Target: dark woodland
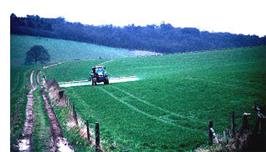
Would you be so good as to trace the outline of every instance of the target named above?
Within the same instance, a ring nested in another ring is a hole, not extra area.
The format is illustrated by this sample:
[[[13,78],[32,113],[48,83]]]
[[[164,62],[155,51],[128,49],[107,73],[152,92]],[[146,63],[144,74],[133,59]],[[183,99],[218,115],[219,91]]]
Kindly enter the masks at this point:
[[[29,15],[26,17],[17,17],[14,13],[11,16],[11,34],[26,35],[39,36],[60,39],[70,40],[90,43],[114,47],[130,49],[147,50],[164,53],[170,53],[194,51],[209,50],[229,48],[244,47],[262,45],[266,45],[266,36],[260,37],[253,35],[233,34],[229,33],[215,32],[201,31],[196,28],[184,28],[174,27],[168,23],[162,23],[158,25],[137,26],[133,24],[121,27],[110,25],[95,26],[93,25],[86,25],[76,22],[75,23],[67,22],[63,17],[53,18],[42,18],[36,15]]]

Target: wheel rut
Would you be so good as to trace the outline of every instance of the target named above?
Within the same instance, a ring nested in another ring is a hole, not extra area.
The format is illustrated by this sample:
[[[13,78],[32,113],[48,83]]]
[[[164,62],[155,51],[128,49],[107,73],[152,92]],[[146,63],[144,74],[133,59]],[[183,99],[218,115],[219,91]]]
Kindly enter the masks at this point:
[[[34,100],[34,96],[33,94],[36,89],[35,85],[34,84],[33,78],[34,74],[34,71],[32,71],[30,75],[30,77],[31,89],[27,95],[26,115],[22,136],[18,141],[17,146],[17,147],[19,151],[22,151],[28,152],[32,151],[32,138],[34,122],[34,113],[33,108]]]
[[[41,90],[42,99],[43,97],[44,106],[46,113],[47,113],[50,124],[51,131],[53,138],[53,145],[51,149],[49,150],[52,151],[68,152],[72,152],[74,151],[72,147],[68,142],[66,138],[64,138],[62,130],[58,120],[54,112],[52,107],[49,102],[49,98],[48,98],[44,89],[43,87]]]

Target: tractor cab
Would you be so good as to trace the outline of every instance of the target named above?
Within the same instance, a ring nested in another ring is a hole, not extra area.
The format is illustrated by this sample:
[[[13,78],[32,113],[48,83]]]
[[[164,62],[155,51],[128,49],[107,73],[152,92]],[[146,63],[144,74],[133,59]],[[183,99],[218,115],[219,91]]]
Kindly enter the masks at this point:
[[[102,76],[105,74],[105,69],[104,71],[105,67],[100,66],[96,66],[98,67],[95,67],[95,73],[99,76],[101,77]]]
[[[104,82],[104,84],[109,84],[109,80],[107,72],[105,71],[105,67],[103,66],[94,66],[96,67],[92,67],[91,77],[92,83],[92,85],[97,85],[97,83]]]

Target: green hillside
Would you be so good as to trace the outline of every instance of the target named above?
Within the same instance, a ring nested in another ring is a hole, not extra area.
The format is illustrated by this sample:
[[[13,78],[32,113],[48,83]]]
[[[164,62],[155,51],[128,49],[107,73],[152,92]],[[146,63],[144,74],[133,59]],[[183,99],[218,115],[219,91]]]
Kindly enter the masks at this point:
[[[262,103],[266,104],[266,46],[260,47],[231,49],[208,52],[177,54],[147,57],[135,57],[116,59],[103,63],[111,77],[135,75],[141,79],[139,81],[106,85],[65,88],[67,94],[75,105],[82,118],[91,122],[99,121],[101,125],[101,129],[103,138],[110,143],[116,143],[116,147],[119,151],[123,150],[128,151],[165,151],[190,150],[207,143],[207,123],[210,119],[214,121],[215,128],[219,133],[229,125],[228,118],[231,111],[236,111],[238,125],[243,112],[250,112],[254,102]],[[86,79],[89,73],[89,69],[92,65],[104,62],[98,59],[93,61],[83,61],[69,62],[45,70],[46,74],[49,79],[55,78],[59,81],[64,81]]]
[[[85,43],[84,43],[73,41],[64,40],[47,38],[41,37],[29,36],[11,35],[11,63],[14,64],[23,64],[25,59],[25,55],[28,50],[30,50],[31,47],[35,45],[41,45],[45,47],[48,51],[51,57],[51,63],[55,62],[59,62],[72,60],[79,59],[83,60],[84,59],[97,59],[100,57],[103,59],[109,59],[125,57],[130,56],[134,56],[126,49],[115,48]]]

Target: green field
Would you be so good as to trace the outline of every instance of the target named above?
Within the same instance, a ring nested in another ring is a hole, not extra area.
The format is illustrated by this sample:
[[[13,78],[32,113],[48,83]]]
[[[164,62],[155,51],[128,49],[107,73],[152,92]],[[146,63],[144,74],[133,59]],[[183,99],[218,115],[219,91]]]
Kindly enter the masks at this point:
[[[100,57],[103,59],[109,59],[133,56],[127,49],[124,49],[108,47],[104,46],[78,42],[58,39],[47,38],[41,37],[29,36],[11,35],[11,63],[14,64],[23,64],[26,56],[26,53],[32,46],[37,45],[41,45],[45,47],[48,51],[51,57],[51,63],[57,62],[61,62],[65,61],[74,60],[79,59],[77,60],[92,59],[97,59]]]
[[[266,104],[266,46],[249,48],[242,48],[214,51],[193,53],[175,54],[160,56],[123,58],[111,60],[108,63],[101,60],[68,62],[45,70],[46,75],[50,79],[54,78],[59,81],[65,81],[85,79],[89,76],[90,66],[104,62],[111,77],[136,75],[141,80],[133,82],[112,84],[106,86],[100,85],[95,87],[89,86],[65,88],[67,94],[75,105],[82,118],[91,122],[100,121],[102,136],[107,144],[116,143],[116,150],[121,151],[167,151],[190,150],[207,143],[207,124],[209,120],[213,120],[216,130],[221,133],[229,124],[228,119],[231,111],[235,111],[239,122],[243,112],[250,112],[254,102]]]
[[[11,98],[10,105],[10,139],[11,145],[15,144],[17,139],[21,134],[23,129],[25,116],[25,111],[27,100],[26,94],[28,93],[29,89],[30,88],[26,85],[29,84],[29,78],[28,80],[31,71],[30,71],[32,67],[18,66],[11,66],[11,79],[10,86],[11,84],[10,96],[11,94],[10,100]]]

